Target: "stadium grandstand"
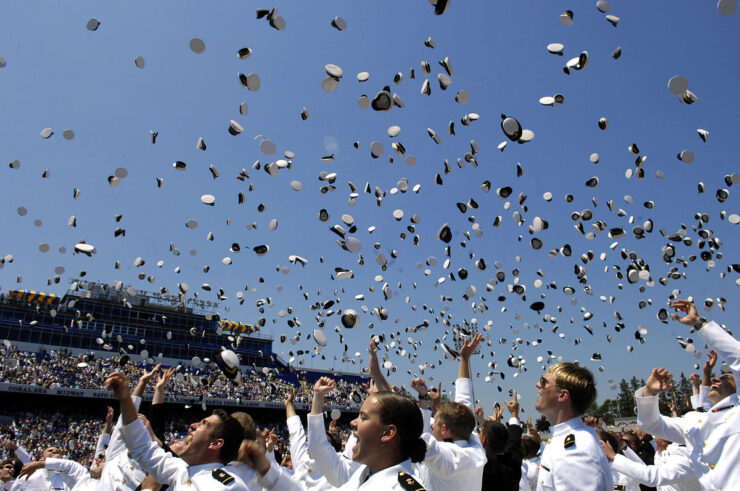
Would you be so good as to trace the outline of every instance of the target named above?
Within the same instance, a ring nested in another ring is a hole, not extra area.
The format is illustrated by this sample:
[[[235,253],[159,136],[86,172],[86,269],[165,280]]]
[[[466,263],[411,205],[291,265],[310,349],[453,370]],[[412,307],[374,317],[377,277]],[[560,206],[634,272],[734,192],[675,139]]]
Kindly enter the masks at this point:
[[[355,413],[361,400],[359,393],[367,377],[360,374],[330,372],[292,367],[273,352],[272,338],[261,333],[260,325],[222,319],[215,312],[217,303],[185,298],[184,290],[178,295],[147,292],[115,283],[111,285],[76,279],[63,297],[36,291],[13,290],[0,294],[0,386],[0,392],[12,392],[20,410],[24,404],[20,398],[34,396],[30,403],[46,396],[56,396],[66,404],[69,399],[110,399],[110,393],[101,387],[105,376],[115,370],[124,370],[134,382],[142,372],[159,363],[164,367],[178,367],[167,395],[167,403],[190,407],[240,406],[275,410],[282,408],[282,398],[293,386],[296,390],[296,405],[299,410],[306,410],[310,401],[311,386],[319,377],[329,375],[339,383],[334,395],[328,399],[327,407]],[[240,372],[235,381],[228,380],[212,360],[224,347],[237,354],[240,361]]]

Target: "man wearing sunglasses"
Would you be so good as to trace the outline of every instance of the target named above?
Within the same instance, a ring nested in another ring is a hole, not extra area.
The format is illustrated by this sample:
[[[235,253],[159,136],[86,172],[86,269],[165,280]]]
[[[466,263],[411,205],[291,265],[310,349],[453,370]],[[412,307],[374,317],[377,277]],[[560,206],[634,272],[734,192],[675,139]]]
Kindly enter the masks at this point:
[[[536,401],[535,408],[546,417],[552,426],[552,439],[543,452],[537,479],[537,490],[601,490],[605,491],[614,489],[610,466],[595,431],[584,423],[581,417],[593,404],[596,398],[596,390],[593,375],[589,370],[573,363],[564,362],[551,365],[536,385],[539,397]]]
[[[673,319],[693,327],[707,344],[728,363],[733,373],[725,373],[711,379],[711,385],[707,396],[713,405],[707,412],[691,412],[680,418],[671,418],[660,415],[658,408],[658,395],[668,390],[673,386],[671,374],[662,368],[654,369],[644,388],[637,391],[636,398],[638,413],[638,425],[647,432],[664,439],[681,444],[685,444],[695,472],[703,490],[736,489],[740,479],[740,467],[737,463],[740,452],[740,397],[737,393],[736,376],[740,367],[740,342],[714,322],[708,322],[699,316],[693,302],[689,300],[676,300],[670,307],[686,314],[682,317],[672,313]]]
[[[0,463],[0,490],[4,491],[8,491],[13,484],[15,475],[15,467],[12,459],[8,459]]]

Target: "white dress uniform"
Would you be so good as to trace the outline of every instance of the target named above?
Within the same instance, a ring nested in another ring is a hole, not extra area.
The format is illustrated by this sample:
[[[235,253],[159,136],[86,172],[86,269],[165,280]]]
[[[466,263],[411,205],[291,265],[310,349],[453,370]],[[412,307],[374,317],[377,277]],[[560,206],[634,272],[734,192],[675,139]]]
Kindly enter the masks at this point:
[[[352,476],[362,465],[348,459],[337,453],[327,440],[323,414],[314,415],[309,413],[307,417],[308,429],[308,450],[313,458],[314,470],[325,477],[332,486],[339,487],[347,483]]]
[[[124,441],[121,434],[122,420],[120,416],[112,431],[106,452],[106,460],[100,480],[100,489],[107,491],[134,491],[146,476],[140,465],[130,458]],[[137,411],[141,402],[141,398],[137,396],[132,396],[132,400]]]
[[[38,469],[34,474],[27,478],[22,478],[16,479],[10,491],[67,491],[71,489],[67,484],[60,473],[44,469]]]
[[[661,491],[693,491],[701,489],[699,482],[693,470],[686,448],[672,442],[664,451],[655,453],[655,465],[648,466],[643,463],[638,463],[621,455],[617,454],[612,463],[612,469],[617,470],[623,474],[628,475],[648,486],[656,487]]]
[[[3,491],[10,491],[14,483],[15,479],[9,479],[8,481],[4,482],[0,482],[0,490]]]
[[[299,416],[295,415],[287,419],[287,424],[289,432],[290,452],[295,479],[304,483],[307,488],[318,491],[333,489],[335,488],[328,482],[327,478],[319,473],[315,461],[311,458],[309,454],[306,434]]]
[[[427,444],[427,451],[423,462],[415,465],[416,473],[428,491],[478,490],[482,488],[483,471],[488,458],[477,434],[473,432],[468,440],[459,440],[452,442],[439,442],[431,433],[423,433],[422,438]],[[472,410],[472,380],[467,378],[458,378],[456,384],[455,401],[465,405]],[[424,427],[429,429],[428,417],[431,411],[421,411],[425,419]]]
[[[238,478],[225,471],[219,463],[211,463],[189,466],[185,461],[166,452],[155,442],[151,438],[141,420],[137,419],[131,423],[121,428],[121,434],[132,456],[158,483],[168,484],[173,491],[192,490],[231,490],[248,491],[246,485]]]
[[[611,468],[615,491],[640,491],[639,482],[633,477],[627,474],[622,473],[619,469],[615,468],[612,461]],[[630,448],[626,447],[623,454],[617,454],[617,456],[624,458],[630,461],[644,465],[644,463],[638,455]]]
[[[411,461],[408,459],[398,464],[381,470],[371,475],[367,466],[362,465],[352,474],[347,482],[340,487],[336,488],[337,491],[376,491],[399,490],[423,490],[418,477],[413,475],[413,467]],[[306,488],[298,487],[296,482],[291,482],[290,476],[286,473],[281,471],[279,467],[273,466],[260,480],[265,489],[272,491],[291,491]]]
[[[737,461],[740,454],[740,397],[737,393],[727,397],[715,405],[708,412],[690,412],[680,418],[663,417],[658,411],[658,396],[643,396],[644,387],[636,392],[638,415],[637,423],[646,433],[680,444],[685,444],[694,470],[704,490],[737,489],[740,482],[740,466]]]
[[[52,470],[60,473],[65,481],[72,491],[93,490],[97,489],[99,480],[92,478],[89,471],[83,466],[72,460],[47,458],[45,462],[45,469]]]
[[[736,489],[740,488],[740,466],[737,462],[740,455],[740,396],[736,393],[720,401],[705,413],[693,412],[688,413],[681,418],[668,418],[659,414],[657,396],[643,397],[644,388],[637,391],[638,425],[649,433],[676,443],[685,443],[695,472],[704,490]],[[732,370],[737,382],[740,375],[740,342],[736,340],[713,320],[699,329],[699,334],[707,344],[717,352],[718,356],[726,361]]]
[[[580,417],[576,417],[552,427],[552,438],[544,449],[538,474],[537,490],[541,491],[553,489],[562,490],[595,490],[612,491],[614,486],[609,463],[600,444],[597,434],[592,428],[584,424]]]
[[[719,357],[724,359],[732,371],[735,378],[736,382],[740,382],[740,341],[735,339],[719,325],[716,322],[712,321],[703,326],[698,332],[704,341],[717,352]]]

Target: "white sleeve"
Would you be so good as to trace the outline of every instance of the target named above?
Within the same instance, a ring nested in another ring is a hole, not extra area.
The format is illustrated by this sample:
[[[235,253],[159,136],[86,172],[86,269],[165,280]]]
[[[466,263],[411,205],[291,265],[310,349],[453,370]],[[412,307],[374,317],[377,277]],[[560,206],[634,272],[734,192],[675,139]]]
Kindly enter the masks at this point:
[[[699,330],[699,334],[706,343],[717,352],[720,358],[724,359],[731,369],[734,375],[736,380],[740,380],[740,341],[737,340],[714,321],[711,321]]]
[[[663,416],[659,413],[658,402],[658,396],[643,396],[644,388],[640,388],[636,393],[637,419],[637,425],[647,433],[657,437],[681,444],[685,443],[683,427],[681,418],[671,418]]]
[[[99,437],[97,442],[95,451],[90,467],[91,469],[95,464],[95,458],[103,452],[108,444],[110,440],[111,436],[109,433],[101,433]]]
[[[658,466],[654,465],[647,465],[633,461],[617,453],[611,465],[613,470],[617,471],[648,486],[656,487],[671,484],[695,474],[690,461],[685,455],[678,454],[674,457],[672,453],[670,460],[665,463]]]
[[[420,409],[422,414],[423,422],[423,429],[422,433],[432,433],[431,421],[432,415],[431,409]]]
[[[340,455],[351,461],[352,459],[352,450],[356,443],[357,443],[357,439],[354,435],[354,433],[350,433],[349,437],[345,443],[345,446],[343,451]]]
[[[153,441],[141,420],[137,418],[136,420],[120,429],[125,444],[131,454],[131,458],[140,464],[158,483],[173,485],[178,475],[183,472],[187,473],[188,464],[183,460],[166,452]]]
[[[265,475],[259,477],[258,480],[263,489],[271,491],[303,491],[306,489],[302,482],[297,479],[295,475],[290,475],[285,468],[281,467],[275,463],[271,463],[271,467]]]
[[[471,446],[465,448],[461,447],[454,443],[444,442],[438,442],[433,435],[426,433],[421,437],[427,444],[427,451],[423,463],[433,475],[440,477],[448,477],[454,473],[464,471],[485,465],[486,459],[484,450],[476,434],[471,435],[470,442]]]
[[[310,458],[308,454],[308,445],[305,431],[301,422],[300,417],[296,415],[287,419],[287,424],[289,432],[290,452],[294,473],[298,479],[303,479],[308,473],[308,469]]]
[[[314,461],[316,470],[326,477],[327,481],[332,485],[336,487],[340,487],[348,481],[356,467],[352,462],[340,457],[328,441],[326,437],[323,414],[314,415],[310,413],[307,417],[308,427],[308,449]]]
[[[698,405],[696,409],[703,408],[708,411],[714,404],[709,400],[708,395],[710,388],[709,386],[700,386],[700,391],[698,397]]]
[[[60,473],[62,478],[70,489],[74,487],[79,481],[85,478],[89,478],[90,474],[86,468],[76,462],[71,460],[51,458],[47,458],[45,461],[45,468],[52,471],[56,471]]]
[[[22,446],[18,446],[18,448],[14,452],[17,458],[21,461],[23,465],[25,465],[33,461],[30,455]]]
[[[122,419],[120,414],[118,419],[112,430],[106,453],[106,460],[112,460],[113,457],[126,448],[121,435]],[[132,400],[137,413],[141,403],[141,398],[137,396],[131,396]]]
[[[472,396],[472,380],[468,378],[457,378],[455,385],[455,402],[461,403],[465,405],[472,410],[474,410]]]

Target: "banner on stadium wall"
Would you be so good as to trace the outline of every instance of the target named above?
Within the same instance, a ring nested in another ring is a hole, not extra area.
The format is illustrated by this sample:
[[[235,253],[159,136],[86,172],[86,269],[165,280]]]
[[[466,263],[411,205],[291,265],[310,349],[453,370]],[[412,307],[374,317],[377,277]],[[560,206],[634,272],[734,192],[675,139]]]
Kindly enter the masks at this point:
[[[43,292],[20,290],[10,290],[7,296],[26,302],[33,302],[50,305],[56,302],[60,298],[53,294],[47,294]]]
[[[54,388],[46,388],[42,386],[19,384],[0,383],[0,392],[5,392],[25,394],[35,394],[55,396],[101,399],[115,399],[111,391],[92,389]],[[202,399],[196,397],[178,396],[165,396],[165,402],[169,403],[199,405],[203,403],[210,406],[227,406],[240,407],[284,409],[284,404],[280,402],[249,400],[245,401],[239,401],[232,399],[206,398]],[[325,410],[340,409],[338,410],[357,412],[358,408],[333,405],[325,405]],[[310,410],[310,405],[306,403],[295,403],[297,410]],[[153,394],[145,394],[142,400],[151,401]]]

